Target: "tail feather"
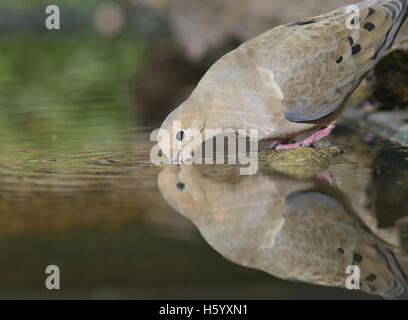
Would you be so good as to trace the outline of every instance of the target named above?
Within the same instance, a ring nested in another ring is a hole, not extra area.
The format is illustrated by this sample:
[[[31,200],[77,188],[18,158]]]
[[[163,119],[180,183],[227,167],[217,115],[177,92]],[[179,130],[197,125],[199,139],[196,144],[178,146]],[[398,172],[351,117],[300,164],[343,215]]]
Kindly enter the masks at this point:
[[[397,261],[394,257],[392,253],[388,250],[377,240],[377,247],[381,256],[383,257],[387,264],[394,277],[393,283],[387,290],[382,292],[381,294],[385,299],[392,300],[408,300],[408,284],[406,279]]]
[[[403,22],[407,15],[408,0],[379,0],[376,4],[383,6],[391,12],[393,20],[393,25],[386,37],[383,44],[380,49],[377,55],[378,60],[391,45],[395,38]]]
[[[392,26],[383,40],[379,45],[375,57],[377,62],[384,54],[388,49],[396,49],[394,44],[398,44],[402,42],[408,42],[408,23],[405,23],[407,15],[408,10],[408,0],[368,0],[357,4],[360,10],[363,10],[373,6],[380,6],[389,12],[392,18]],[[404,24],[404,32],[400,33],[399,31]],[[397,37],[397,41],[393,41],[396,39]]]

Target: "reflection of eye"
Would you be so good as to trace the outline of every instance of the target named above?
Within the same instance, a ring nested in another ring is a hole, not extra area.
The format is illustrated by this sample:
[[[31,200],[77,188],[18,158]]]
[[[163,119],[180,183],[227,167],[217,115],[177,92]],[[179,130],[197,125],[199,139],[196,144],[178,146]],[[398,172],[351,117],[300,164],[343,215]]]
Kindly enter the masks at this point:
[[[182,182],[177,182],[175,186],[177,192],[184,192],[186,188],[185,184]]]
[[[185,133],[184,130],[179,130],[176,134],[176,140],[181,142],[182,141],[183,141],[185,137]]]

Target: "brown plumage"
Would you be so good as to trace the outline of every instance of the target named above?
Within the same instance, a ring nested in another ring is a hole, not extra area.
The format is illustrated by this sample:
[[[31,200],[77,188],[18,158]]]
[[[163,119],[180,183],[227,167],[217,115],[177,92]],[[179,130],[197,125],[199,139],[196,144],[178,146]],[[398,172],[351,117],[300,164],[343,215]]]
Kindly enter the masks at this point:
[[[355,5],[360,9],[358,15],[349,12],[346,6],[324,15],[276,27],[246,42],[217,61],[204,76],[188,99],[168,116],[161,127],[168,130],[173,138],[177,132],[173,132],[173,121],[180,121],[183,129],[187,134],[184,142],[170,146],[168,155],[171,160],[189,142],[188,129],[196,129],[202,131],[207,128],[259,129],[259,138],[283,141],[297,136],[305,132],[328,126],[340,115],[345,100],[354,90],[368,71],[373,67],[389,48],[405,16],[408,0],[369,0]],[[361,28],[355,30],[359,23]]]
[[[385,243],[374,235],[361,221],[344,194],[336,188],[327,185],[321,186],[312,181],[301,181],[281,176],[257,175],[249,177],[240,177],[236,167],[214,167],[188,166],[182,165],[179,169],[169,166],[159,174],[158,185],[163,196],[173,208],[192,221],[205,239],[212,247],[229,260],[241,265],[262,270],[280,278],[330,286],[346,287],[346,267],[352,264],[359,266],[361,273],[361,290],[371,294],[377,294],[390,299],[408,299],[408,288],[404,274],[408,272],[407,256],[402,255],[399,249]],[[406,263],[400,266],[401,261]]]

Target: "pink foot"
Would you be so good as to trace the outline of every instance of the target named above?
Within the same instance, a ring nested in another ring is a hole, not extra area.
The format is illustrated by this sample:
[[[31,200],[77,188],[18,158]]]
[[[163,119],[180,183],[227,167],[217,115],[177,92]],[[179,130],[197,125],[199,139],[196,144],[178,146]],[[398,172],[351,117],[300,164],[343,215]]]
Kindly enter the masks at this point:
[[[324,181],[330,184],[331,184],[332,180],[332,176],[330,172],[328,171],[323,171],[318,174],[317,173],[316,179],[322,181]]]
[[[291,149],[299,147],[310,147],[314,145],[314,143],[327,136],[328,136],[334,127],[335,126],[331,125],[321,129],[302,141],[296,143],[290,144],[280,141],[276,141],[271,144],[268,149]]]

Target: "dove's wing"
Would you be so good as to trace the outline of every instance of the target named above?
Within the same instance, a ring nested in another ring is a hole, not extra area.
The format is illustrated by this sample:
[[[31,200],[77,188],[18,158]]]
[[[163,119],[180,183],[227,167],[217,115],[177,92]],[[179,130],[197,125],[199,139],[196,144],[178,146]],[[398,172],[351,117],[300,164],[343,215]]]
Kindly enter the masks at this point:
[[[343,8],[334,11],[328,14],[278,27],[242,45],[249,50],[256,47],[261,48],[257,54],[261,67],[272,71],[275,79],[283,94],[284,114],[286,119],[295,122],[306,122],[320,119],[338,109],[359,84],[366,72],[370,70],[390,45],[406,12],[408,0],[365,1],[357,5],[360,10],[358,14],[349,12],[349,9]]]
[[[276,240],[274,257],[279,256],[281,261],[286,258],[293,267],[289,269],[293,278],[306,280],[315,283],[344,286],[347,277],[346,268],[350,265],[357,265],[360,269],[360,284],[362,291],[374,294],[379,294],[388,299],[408,299],[408,285],[400,267],[390,250],[376,238],[372,234],[367,228],[363,226],[352,210],[342,198],[341,194],[328,189],[333,194],[326,194],[319,191],[309,190],[293,193],[286,197],[285,204],[285,224]],[[298,236],[302,237],[300,242]]]

